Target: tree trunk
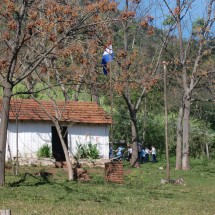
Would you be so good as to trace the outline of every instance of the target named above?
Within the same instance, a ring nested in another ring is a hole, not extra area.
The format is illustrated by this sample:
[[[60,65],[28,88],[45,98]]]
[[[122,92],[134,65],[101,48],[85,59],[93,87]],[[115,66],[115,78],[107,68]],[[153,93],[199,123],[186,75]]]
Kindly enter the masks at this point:
[[[55,124],[58,134],[60,138],[61,144],[65,155],[66,161],[68,172],[68,180],[70,181],[74,180],[74,174],[73,167],[70,160],[68,150],[65,143],[63,138],[62,135],[62,131],[59,124],[58,123],[57,121]]]
[[[143,123],[143,135],[142,133],[143,137],[143,144],[146,145],[145,142],[146,144],[146,128],[147,114],[147,99],[145,95],[144,102],[144,108]]]
[[[132,153],[131,166],[134,167],[139,167],[138,154],[138,138],[137,127],[136,114],[133,114],[133,119],[132,117],[131,123],[132,139]]]
[[[206,143],[206,153],[208,161],[210,158],[209,153],[209,149],[207,141]]]
[[[81,90],[83,76],[82,73],[79,77],[79,80],[74,93],[74,99],[73,97],[74,101],[78,101],[79,99],[79,94]]]
[[[66,146],[62,133],[62,130],[59,123],[59,119],[57,119],[57,115],[58,115],[56,111],[56,117],[52,117],[50,113],[46,110],[38,100],[37,101],[33,95],[32,96],[32,97],[40,106],[50,119],[54,124],[55,126],[60,139],[61,144],[62,146],[66,161],[68,172],[68,180],[74,180],[74,173],[72,163],[71,163],[67,147]],[[57,110],[57,107],[54,108]],[[54,104],[55,106],[55,103]]]
[[[189,96],[185,96],[184,103],[184,107],[183,124],[183,141],[182,158],[182,169],[184,170],[188,170],[190,169],[189,152],[189,131],[190,111],[190,96],[188,95]]]
[[[7,82],[4,86],[3,93],[2,108],[1,117],[0,136],[0,186],[4,186],[5,182],[5,155],[6,151],[7,133],[9,117],[10,103],[10,102],[12,94],[12,85],[8,83]]]
[[[91,86],[91,101],[93,102],[97,102],[95,103],[99,104],[99,97],[97,89],[96,83],[93,83],[92,81]]]
[[[15,175],[18,175],[19,169],[19,154],[18,156],[19,148],[19,141],[18,143],[19,139],[19,132],[18,119],[18,115],[16,112],[16,168]]]
[[[166,162],[166,179],[170,180],[170,169],[169,154],[168,137],[168,120],[167,103],[167,83],[166,79],[167,75],[167,66],[165,61],[164,64],[164,103],[165,109],[164,107],[165,111],[164,110],[165,114],[165,140]]]
[[[182,166],[182,125],[183,113],[183,109],[184,108],[180,107],[178,115],[177,130],[177,134],[176,151],[176,170],[181,170]]]

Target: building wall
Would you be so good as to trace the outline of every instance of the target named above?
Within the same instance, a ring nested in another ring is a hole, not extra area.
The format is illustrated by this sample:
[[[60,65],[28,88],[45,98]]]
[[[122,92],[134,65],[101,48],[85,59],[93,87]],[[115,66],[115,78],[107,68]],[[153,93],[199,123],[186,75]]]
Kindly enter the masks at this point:
[[[77,144],[86,144],[90,143],[97,144],[97,146],[100,152],[100,156],[107,159],[108,157],[109,159],[109,143],[108,130],[108,126],[102,125],[88,125],[78,124],[73,126],[68,129],[69,133],[68,138],[68,147],[70,152],[74,152],[74,154],[76,154]]]
[[[20,157],[35,157],[38,150],[42,145],[47,144],[51,147],[52,145],[51,139],[52,141],[51,126],[54,125],[50,123],[38,122],[19,122],[18,127],[18,151]],[[79,124],[75,124],[68,128],[68,147],[70,154],[76,154],[77,144],[86,144],[90,142],[93,144],[97,144],[97,146],[100,152],[100,156],[104,158],[108,158],[109,154],[109,146],[108,127],[109,126],[105,125]],[[15,122],[10,122],[8,128],[8,134],[6,156],[7,160],[11,156],[16,158],[17,144],[17,131],[16,133],[17,128]]]

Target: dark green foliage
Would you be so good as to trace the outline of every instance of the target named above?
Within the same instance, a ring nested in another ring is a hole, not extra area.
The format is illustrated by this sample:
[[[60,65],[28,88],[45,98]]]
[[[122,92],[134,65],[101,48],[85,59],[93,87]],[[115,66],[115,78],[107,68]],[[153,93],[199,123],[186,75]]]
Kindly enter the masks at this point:
[[[205,122],[204,120],[200,120],[195,118],[191,118],[190,123],[190,130],[191,134],[190,143],[190,153],[192,157],[201,158],[206,156],[206,144],[208,144],[209,152],[210,153],[214,153],[215,149],[215,131],[211,128],[210,124]]]
[[[193,157],[200,158],[206,155],[206,143],[208,144],[210,155],[212,159],[215,151],[215,133],[211,126],[203,120],[198,119],[192,117],[190,123],[190,155]],[[156,148],[160,157],[165,153],[164,123],[164,114],[160,113],[162,109],[158,110],[159,106],[154,108],[154,110],[147,114],[146,120],[145,125],[146,123],[145,131],[144,146],[150,148],[153,144]],[[128,112],[122,105],[121,108],[114,112],[114,122],[115,120],[114,129],[114,139],[116,142],[120,140],[124,140],[128,143],[131,142],[131,133],[130,122]],[[177,117],[177,113],[169,112],[168,117],[168,133],[169,147],[169,151],[171,155],[175,155],[176,141],[176,131]],[[139,140],[141,141],[143,138],[143,128],[144,112],[140,112],[138,115]]]
[[[38,151],[37,154],[38,157],[41,158],[50,158],[51,156],[51,149],[49,145],[48,144],[44,144],[46,145],[41,146]]]
[[[114,140],[118,141],[119,140],[126,140],[124,141],[129,142],[131,139],[131,134],[130,119],[129,114],[126,108],[122,105],[118,110],[115,110],[113,117],[115,122],[118,122],[114,124],[113,135],[114,133]]]
[[[146,134],[145,138],[146,142],[146,146],[151,147],[152,145],[156,147],[159,152],[160,155],[165,153],[165,146],[164,127],[165,120],[164,119],[164,115],[161,115],[149,114],[147,118],[146,130]],[[168,117],[169,117],[168,122],[169,120],[168,138],[169,136],[169,151],[171,155],[174,155],[175,153],[175,145],[176,123],[176,114],[172,114],[170,113]]]

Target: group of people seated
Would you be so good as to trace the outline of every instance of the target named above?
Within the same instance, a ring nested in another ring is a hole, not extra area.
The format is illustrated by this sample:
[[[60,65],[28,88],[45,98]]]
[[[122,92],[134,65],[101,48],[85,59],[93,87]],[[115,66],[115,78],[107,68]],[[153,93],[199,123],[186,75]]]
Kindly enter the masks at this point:
[[[140,144],[138,144],[138,158],[140,163],[145,163],[150,161],[150,154],[151,156],[151,162],[155,163],[157,162],[156,155],[156,150],[154,146],[151,147],[151,150],[150,150],[146,147],[144,147]],[[128,159],[126,160],[130,161],[132,157],[132,149],[131,145],[128,145],[127,149],[124,147],[120,146],[115,150],[114,151],[110,145],[110,151],[109,155],[110,159]]]

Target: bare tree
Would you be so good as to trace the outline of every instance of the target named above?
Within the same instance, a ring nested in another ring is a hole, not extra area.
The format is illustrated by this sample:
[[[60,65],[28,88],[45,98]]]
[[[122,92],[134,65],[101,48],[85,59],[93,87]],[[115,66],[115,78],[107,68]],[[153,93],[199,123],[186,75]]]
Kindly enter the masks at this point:
[[[52,104],[55,111],[55,116],[53,116],[50,112],[50,110],[48,110],[44,107],[42,102],[38,100],[34,97],[32,96],[33,99],[38,103],[45,113],[48,116],[55,126],[62,146],[66,161],[68,172],[68,180],[70,181],[75,179],[74,171],[75,167],[73,165],[71,161],[67,147],[65,142],[64,139],[62,128],[62,126],[60,122],[62,120],[62,116],[65,108],[66,106],[66,102],[68,101],[65,101],[65,103],[63,106],[59,107],[57,102],[55,100],[51,99],[50,101]],[[72,158],[74,159],[73,155]]]
[[[4,170],[5,164],[5,157],[7,133],[8,121],[10,104],[10,100],[13,95],[13,88],[27,78],[29,78],[36,72],[42,73],[47,72],[41,67],[44,63],[44,60],[53,57],[58,57],[55,51],[57,49],[64,54],[68,54],[73,51],[72,47],[63,46],[66,44],[67,38],[74,39],[78,35],[95,32],[96,27],[102,29],[105,22],[111,20],[107,14],[104,21],[100,14],[109,11],[114,11],[116,8],[116,3],[104,1],[94,2],[89,5],[82,2],[81,6],[78,1],[63,1],[57,2],[53,0],[41,1],[37,0],[31,1],[13,1],[5,0],[0,3],[0,17],[1,33],[0,44],[1,48],[0,53],[0,67],[1,71],[0,76],[0,84],[3,88],[2,111],[1,115],[0,140],[0,186],[4,186],[5,178]]]
[[[191,28],[191,35],[188,41],[184,42],[183,37],[184,33],[182,24],[183,20],[189,13],[190,7],[196,1],[184,1],[176,0],[176,5],[173,10],[166,0],[163,0],[170,12],[173,20],[177,23],[177,27],[179,54],[178,61],[175,57],[177,64],[177,70],[181,72],[180,79],[178,78],[179,82],[182,87],[182,93],[181,104],[178,115],[177,134],[176,164],[176,169],[190,170],[189,153],[189,128],[191,101],[193,94],[194,90],[198,84],[201,78],[200,66],[205,52],[211,48],[207,45],[210,33],[215,20],[214,13],[214,7],[215,1],[213,0],[206,2],[206,17],[199,19],[192,23]],[[192,53],[193,44],[194,42],[198,44],[198,47],[195,47],[197,52]]]
[[[131,35],[132,39],[128,37],[129,31],[128,20],[123,24],[124,28],[124,49],[119,51],[118,55],[118,59],[119,71],[115,80],[116,84],[116,88],[122,95],[127,105],[130,116],[131,122],[132,144],[132,155],[131,166],[139,166],[138,159],[138,143],[139,139],[138,137],[137,118],[137,114],[140,109],[142,101],[146,94],[149,90],[157,81],[159,77],[160,64],[163,52],[168,43],[169,39],[169,34],[174,26],[171,26],[169,30],[163,35],[162,39],[159,44],[155,44],[155,53],[153,53],[154,57],[148,61],[149,57],[142,57],[150,54],[145,51],[145,43],[141,40],[144,45],[140,45],[139,49],[135,46],[137,34],[140,34],[141,28],[145,28],[145,33],[149,34],[149,38],[153,34],[155,30],[149,23],[152,17],[143,17],[142,21],[137,26],[137,33]],[[135,91],[135,99],[132,98],[132,95]],[[135,24],[131,22],[133,25]]]

